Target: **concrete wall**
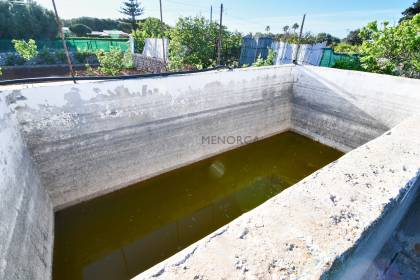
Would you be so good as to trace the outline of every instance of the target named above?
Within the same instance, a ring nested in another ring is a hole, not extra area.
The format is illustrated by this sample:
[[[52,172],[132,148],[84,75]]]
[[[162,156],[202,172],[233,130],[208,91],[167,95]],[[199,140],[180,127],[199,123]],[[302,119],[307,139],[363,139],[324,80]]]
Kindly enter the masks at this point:
[[[292,124],[293,130],[318,140],[326,144],[344,151],[349,151],[373,139],[399,123],[411,115],[420,113],[420,80],[408,79],[384,75],[380,75],[361,72],[339,70],[330,68],[305,66],[298,68],[296,79],[294,86],[292,104],[293,102]]]
[[[51,196],[54,206],[58,209],[103,194],[146,178],[238,146],[243,143],[236,142],[232,145],[203,143],[203,137],[222,136],[261,138],[286,130],[290,127],[293,66],[280,66],[272,68],[213,72],[174,76],[166,78],[154,78],[63,86],[47,88],[34,88],[13,92],[9,97],[15,100],[15,110],[21,129],[39,169],[42,181]]]
[[[420,118],[413,118],[401,124],[382,136],[350,152],[335,162],[318,171],[256,208],[135,278],[136,280],[145,279],[327,279],[354,280],[363,274],[393,230],[406,209],[409,192],[414,193],[418,188],[420,164],[420,131],[418,127]],[[364,241],[370,236],[370,240]]]
[[[5,95],[0,95],[0,279],[50,279],[52,263],[53,223],[54,219],[51,202],[45,190],[42,186],[37,172],[34,168],[29,154],[21,137],[14,115],[10,112]]]
[[[419,89],[420,81],[363,73],[311,67],[297,67],[288,65],[264,68],[254,68],[122,81],[114,81],[31,88],[0,93],[0,173],[0,278],[50,279],[53,211],[112,191],[138,181],[244,144],[238,141],[228,144],[206,140],[213,136],[262,138],[290,129],[345,151],[362,145],[420,111]],[[384,234],[392,230],[394,225],[385,223],[388,214],[398,218],[403,214],[402,197],[413,184],[420,168],[420,136],[417,127],[420,119],[413,118],[385,135],[357,149],[213,234],[145,274],[168,278],[206,276],[264,278],[299,277],[308,279],[346,273],[342,264],[352,256],[357,261],[360,257],[354,248],[383,221]],[[386,236],[382,235],[368,248],[380,248]]]

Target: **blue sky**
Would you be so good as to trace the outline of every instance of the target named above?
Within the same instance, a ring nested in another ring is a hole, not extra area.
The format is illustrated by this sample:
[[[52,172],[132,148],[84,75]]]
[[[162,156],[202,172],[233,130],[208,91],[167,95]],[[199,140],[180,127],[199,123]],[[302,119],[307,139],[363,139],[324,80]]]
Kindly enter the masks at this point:
[[[303,14],[307,13],[307,21],[305,25],[305,31],[310,31],[314,33],[327,32],[339,37],[344,37],[349,31],[363,26],[367,23],[374,20],[382,21],[387,20],[392,24],[397,22],[401,16],[401,12],[412,4],[415,0],[349,0],[345,1],[335,0],[268,0],[262,1],[240,0],[226,0],[222,1],[204,0],[199,1],[189,0],[162,0],[164,11],[164,20],[173,26],[179,16],[190,16],[201,15],[209,18],[211,4],[213,7],[213,18],[218,20],[220,3],[223,2],[225,9],[224,22],[230,29],[245,32],[263,32],[268,24],[274,33],[281,32],[283,26],[292,24],[296,22],[300,23]],[[121,0],[55,0],[61,17],[68,18],[86,16],[105,18],[117,18],[122,16],[118,12]],[[144,0],[140,1],[145,9],[144,17],[152,16],[159,17],[159,0]],[[51,0],[37,0],[41,5],[51,8]]]

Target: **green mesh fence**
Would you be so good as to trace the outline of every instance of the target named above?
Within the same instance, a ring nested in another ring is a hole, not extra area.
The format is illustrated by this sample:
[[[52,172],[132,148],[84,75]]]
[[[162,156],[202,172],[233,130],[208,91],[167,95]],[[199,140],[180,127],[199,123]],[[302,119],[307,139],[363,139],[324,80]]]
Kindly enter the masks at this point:
[[[323,50],[323,54],[321,59],[320,66],[327,67],[333,67],[337,61],[342,60],[344,60],[351,61],[355,59],[359,59],[358,55],[352,55],[339,53],[335,53],[332,48],[326,48]]]
[[[129,39],[109,39],[76,38],[67,38],[66,41],[68,48],[72,51],[81,50],[86,51],[90,51],[94,52],[101,49],[105,51],[109,51],[111,47],[116,47],[123,51],[129,51]],[[37,40],[36,42],[38,50],[45,48],[56,50],[63,49],[62,40]],[[14,52],[15,50],[13,45],[12,40],[6,39],[0,39],[0,52]]]

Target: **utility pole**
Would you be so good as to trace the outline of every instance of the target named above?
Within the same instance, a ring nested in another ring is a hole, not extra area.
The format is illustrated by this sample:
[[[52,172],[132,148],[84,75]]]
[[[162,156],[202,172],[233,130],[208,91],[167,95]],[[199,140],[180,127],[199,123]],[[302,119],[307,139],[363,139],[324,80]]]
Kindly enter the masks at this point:
[[[301,41],[303,30],[304,25],[306,17],[306,14],[304,14],[302,21],[302,23],[300,27],[300,32],[298,41],[298,45],[296,50],[295,57],[293,61],[293,63],[297,65],[298,63],[298,57],[300,49],[301,43]]]
[[[68,64],[70,73],[72,77],[74,83],[76,83],[75,77],[71,60],[68,49],[66,43],[62,25],[62,23],[58,15],[57,9],[56,7],[55,0],[52,0],[52,2],[55,14],[56,20],[61,37],[63,45],[64,50],[66,54]]]
[[[218,47],[217,59],[216,62],[218,66],[221,64],[221,57],[222,39],[222,32],[223,14],[223,4],[221,4],[220,11],[220,19],[219,30]]]
[[[212,23],[213,9],[211,4],[210,11],[210,25]]]
[[[162,40],[162,49],[163,61],[166,66],[166,62],[165,45],[164,28],[163,16],[162,9],[162,2],[163,1],[159,0],[160,8],[160,16],[161,24]]]

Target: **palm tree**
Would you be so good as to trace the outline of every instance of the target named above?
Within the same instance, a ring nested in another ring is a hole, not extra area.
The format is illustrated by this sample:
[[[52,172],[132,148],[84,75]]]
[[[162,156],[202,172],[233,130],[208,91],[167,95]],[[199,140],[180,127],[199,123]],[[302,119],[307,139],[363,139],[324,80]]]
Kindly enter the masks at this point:
[[[266,32],[269,33],[271,28],[270,27],[268,24],[265,29]]]
[[[283,30],[285,34],[288,34],[290,28],[291,27],[287,25],[283,27]]]
[[[295,31],[299,28],[299,24],[298,23],[294,23],[292,27],[292,28],[294,32],[295,33],[297,32]]]

